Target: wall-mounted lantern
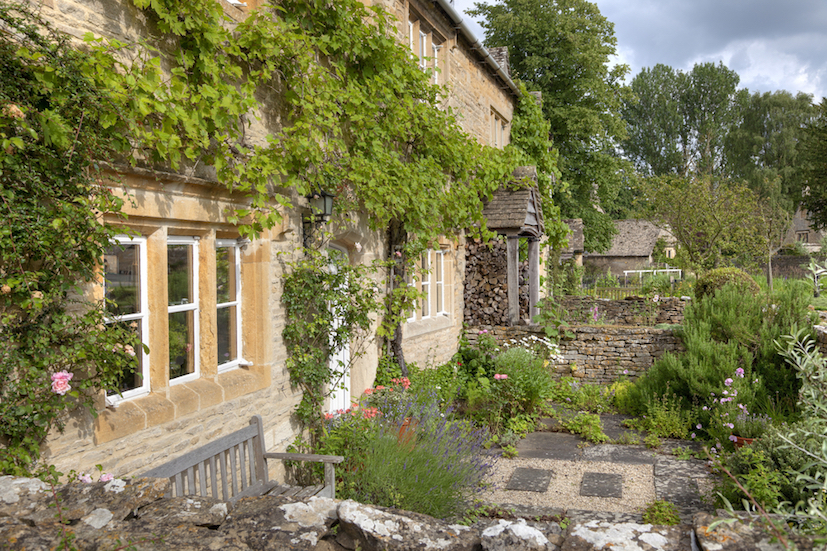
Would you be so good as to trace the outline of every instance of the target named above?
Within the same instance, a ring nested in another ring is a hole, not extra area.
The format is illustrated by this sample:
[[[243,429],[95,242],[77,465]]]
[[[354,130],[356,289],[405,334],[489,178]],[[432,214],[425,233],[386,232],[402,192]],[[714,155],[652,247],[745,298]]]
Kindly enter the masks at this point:
[[[311,194],[306,196],[310,205],[310,212],[303,215],[302,221],[303,235],[303,244],[305,248],[309,248],[313,239],[313,235],[318,227],[330,220],[333,212],[333,200],[336,196],[320,189],[318,193]]]

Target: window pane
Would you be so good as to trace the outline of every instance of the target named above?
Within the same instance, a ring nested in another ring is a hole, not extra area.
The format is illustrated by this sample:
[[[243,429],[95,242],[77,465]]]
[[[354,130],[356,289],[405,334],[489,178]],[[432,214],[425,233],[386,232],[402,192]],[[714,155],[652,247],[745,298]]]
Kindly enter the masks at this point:
[[[217,304],[236,301],[236,247],[222,247],[216,249],[216,289],[217,293],[216,300]]]
[[[436,313],[444,312],[443,303],[443,254],[436,253],[435,256],[435,266],[434,270],[435,276]]]
[[[421,258],[422,277],[421,290],[423,294],[422,301],[422,317],[428,317],[430,314],[430,275],[428,271],[430,269],[428,257],[430,253],[428,252],[424,252]]]
[[[230,307],[225,307],[217,309],[217,331],[218,353],[218,363],[219,365],[233,361],[238,359],[236,317],[237,309],[234,305]]]
[[[116,304],[106,304],[107,315],[112,317],[140,313],[140,280],[139,249],[138,245],[123,245],[113,244],[106,251],[103,258],[103,262],[105,297]]]
[[[168,298],[170,306],[184,304],[188,304],[192,302],[192,287],[191,283],[192,265],[192,246],[187,244],[170,244],[168,247]]]
[[[196,311],[187,311],[169,314],[169,347],[170,369],[170,379],[171,379],[195,372],[194,327],[194,318]]]
[[[128,328],[131,332],[135,334],[135,338],[130,343],[126,343],[124,350],[131,350],[135,355],[129,354],[132,360],[130,367],[124,370],[120,378],[116,389],[107,390],[107,395],[112,395],[125,392],[142,386],[142,362],[143,356],[141,348],[142,336],[140,321],[124,321],[110,324],[106,326],[117,326],[123,328]]]

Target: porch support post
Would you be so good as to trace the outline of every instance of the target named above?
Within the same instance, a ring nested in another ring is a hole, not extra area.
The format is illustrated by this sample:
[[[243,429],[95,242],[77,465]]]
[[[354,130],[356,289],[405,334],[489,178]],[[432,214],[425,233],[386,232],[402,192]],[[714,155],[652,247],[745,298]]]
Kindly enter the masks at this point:
[[[540,254],[539,240],[536,238],[529,238],[528,243],[528,268],[529,290],[529,323],[533,324],[533,320],[539,313],[537,306],[539,300],[540,282],[539,278],[540,268]]]
[[[519,298],[519,236],[507,236],[507,272],[508,304],[508,315],[509,325],[514,326],[518,324],[520,311]]]

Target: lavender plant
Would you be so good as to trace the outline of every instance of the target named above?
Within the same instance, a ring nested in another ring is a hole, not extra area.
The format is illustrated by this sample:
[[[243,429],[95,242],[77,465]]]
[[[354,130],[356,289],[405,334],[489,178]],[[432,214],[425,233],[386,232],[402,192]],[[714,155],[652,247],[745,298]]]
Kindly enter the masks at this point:
[[[353,470],[344,469],[347,480],[342,496],[363,502],[413,511],[441,518],[461,518],[472,505],[475,495],[482,490],[484,480],[497,458],[497,453],[486,450],[483,445],[489,438],[488,431],[478,429],[468,422],[454,419],[449,411],[441,410],[436,394],[432,392],[406,393],[405,399],[391,401],[384,412],[382,403],[376,406],[383,414],[370,423],[365,441],[367,447],[360,455],[360,464]],[[407,430],[413,430],[413,435],[399,431],[407,419]]]

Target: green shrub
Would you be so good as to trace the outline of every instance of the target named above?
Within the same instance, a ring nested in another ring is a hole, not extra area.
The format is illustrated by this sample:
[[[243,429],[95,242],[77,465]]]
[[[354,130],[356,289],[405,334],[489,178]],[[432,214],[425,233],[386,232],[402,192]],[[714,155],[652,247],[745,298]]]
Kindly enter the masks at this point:
[[[489,429],[493,434],[497,434],[504,428],[513,427],[514,423],[510,420],[522,417],[528,420],[529,425],[533,428],[533,422],[542,410],[551,393],[552,380],[545,361],[539,358],[533,352],[515,346],[499,355],[494,364],[494,373],[491,377],[480,375],[468,381],[464,392],[465,400],[463,412],[471,419]]]
[[[657,525],[676,525],[680,524],[680,518],[676,507],[673,503],[663,500],[657,500],[647,506],[643,514],[643,521],[648,524]]]
[[[583,384],[572,377],[563,377],[559,380],[552,383],[550,399],[568,408],[595,413],[603,413],[612,410],[612,398],[611,389],[600,385]]]
[[[714,295],[716,291],[722,288],[727,284],[733,284],[741,290],[741,292],[756,295],[760,292],[760,287],[747,273],[737,268],[728,267],[710,270],[697,279],[695,287],[695,297],[699,300],[707,296]]]
[[[419,369],[409,363],[409,378],[412,386],[415,390],[428,389],[435,392],[443,404],[451,405],[464,392],[464,388],[467,383],[467,377],[459,367],[456,362],[452,361],[432,368],[425,368]]]
[[[530,415],[536,413],[551,395],[552,384],[553,380],[545,362],[530,351],[522,348],[511,348],[498,356],[495,361],[495,367],[498,374],[506,375],[504,391],[510,402],[508,416],[512,417],[520,413]]]
[[[608,441],[608,438],[603,431],[601,420],[598,415],[586,413],[580,413],[572,418],[562,420],[561,425],[572,433],[579,434],[590,442],[597,443],[602,443]]]
[[[798,281],[780,284],[771,298],[744,293],[737,285],[728,284],[715,293],[687,305],[683,327],[679,333],[686,351],[679,354],[667,353],[655,362],[646,375],[636,382],[636,389],[624,396],[624,409],[639,414],[647,413],[659,397],[675,395],[682,410],[694,412],[693,426],[700,424],[699,435],[729,445],[732,419],[723,419],[728,415],[735,416],[745,408],[752,414],[767,413],[766,407],[787,404],[799,393],[795,371],[775,349],[773,342],[796,326],[809,326],[811,322],[806,285]]]
[[[649,433],[661,438],[684,438],[688,435],[692,419],[690,412],[682,409],[680,402],[675,395],[665,395],[654,398],[650,403],[647,411],[645,428]]]
[[[775,469],[772,463],[761,450],[752,446],[745,446],[726,459],[727,467],[756,502],[766,509],[772,510],[778,506],[782,497],[782,474]],[[730,477],[725,477],[720,493],[722,497],[729,501],[733,506],[737,506],[749,498]]]

